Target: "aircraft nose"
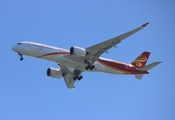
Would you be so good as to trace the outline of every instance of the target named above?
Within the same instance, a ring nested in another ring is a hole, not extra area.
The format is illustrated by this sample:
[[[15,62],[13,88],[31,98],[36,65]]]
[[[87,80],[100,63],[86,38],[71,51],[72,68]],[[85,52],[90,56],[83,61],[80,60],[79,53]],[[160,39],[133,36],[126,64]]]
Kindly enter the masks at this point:
[[[14,51],[16,51],[16,46],[12,46],[14,47],[10,48]]]

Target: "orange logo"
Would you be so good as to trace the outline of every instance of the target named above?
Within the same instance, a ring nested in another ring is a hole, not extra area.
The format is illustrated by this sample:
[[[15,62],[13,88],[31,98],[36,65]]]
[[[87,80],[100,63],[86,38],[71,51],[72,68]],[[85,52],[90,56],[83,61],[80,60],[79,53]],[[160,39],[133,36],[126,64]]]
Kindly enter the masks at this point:
[[[135,65],[139,67],[142,66],[142,63],[147,61],[147,57],[144,55],[140,55],[136,60],[135,59],[133,63],[137,64]]]

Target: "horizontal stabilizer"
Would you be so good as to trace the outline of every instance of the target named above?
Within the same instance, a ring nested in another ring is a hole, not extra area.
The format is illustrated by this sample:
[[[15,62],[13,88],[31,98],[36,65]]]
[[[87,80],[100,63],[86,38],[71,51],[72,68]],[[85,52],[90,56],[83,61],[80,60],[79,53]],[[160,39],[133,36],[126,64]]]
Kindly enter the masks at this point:
[[[153,63],[152,63],[141,68],[138,69],[141,71],[147,71],[160,64],[161,63],[163,62],[155,62]]]
[[[143,67],[138,69],[140,71],[147,71],[160,64],[161,63],[163,62],[155,62],[153,63],[152,63]],[[136,79],[141,80],[144,74],[136,74],[135,77]]]

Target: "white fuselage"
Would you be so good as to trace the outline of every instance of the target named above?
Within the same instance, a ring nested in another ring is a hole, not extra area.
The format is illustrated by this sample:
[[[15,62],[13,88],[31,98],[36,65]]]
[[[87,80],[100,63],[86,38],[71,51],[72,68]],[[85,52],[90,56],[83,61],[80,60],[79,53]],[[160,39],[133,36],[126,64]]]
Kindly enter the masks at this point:
[[[87,65],[88,64],[84,62],[80,62],[77,60],[77,56],[75,56],[76,60],[71,59],[67,56],[69,56],[69,50],[68,50],[61,48],[51,46],[43,44],[32,42],[23,42],[19,43],[13,47],[12,48],[15,52],[20,53],[24,55],[30,56],[47,60],[55,62],[59,64],[59,65],[63,65],[67,67],[71,71],[75,70],[76,69],[83,71],[89,71],[100,72],[104,72],[114,74],[126,74],[122,72],[108,67],[101,64],[97,61],[94,64],[95,68],[92,70],[86,70],[85,68]],[[99,59],[103,59],[105,58],[101,58]],[[110,59],[106,59],[104,60],[108,60]],[[112,59],[111,61],[113,61]]]

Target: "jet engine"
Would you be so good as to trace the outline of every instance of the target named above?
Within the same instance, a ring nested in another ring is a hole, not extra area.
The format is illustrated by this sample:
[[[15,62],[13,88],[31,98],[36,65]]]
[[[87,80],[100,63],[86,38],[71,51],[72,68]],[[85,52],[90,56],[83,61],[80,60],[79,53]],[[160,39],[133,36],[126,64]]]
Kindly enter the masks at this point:
[[[59,69],[55,68],[48,68],[47,71],[47,76],[55,78],[61,78],[63,76],[63,72]]]
[[[70,48],[70,54],[73,55],[80,57],[85,57],[87,55],[87,51],[83,48],[78,47],[74,46]]]

